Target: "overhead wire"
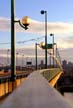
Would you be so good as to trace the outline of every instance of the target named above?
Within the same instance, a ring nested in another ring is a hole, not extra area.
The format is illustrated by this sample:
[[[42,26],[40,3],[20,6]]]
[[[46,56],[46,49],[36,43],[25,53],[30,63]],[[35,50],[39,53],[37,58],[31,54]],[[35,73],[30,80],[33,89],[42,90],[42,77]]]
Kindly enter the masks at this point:
[[[36,41],[41,39],[45,37],[43,36],[41,37],[33,38],[28,40],[20,41],[15,42],[18,44],[22,44],[30,41]],[[2,42],[4,43],[1,42],[0,44],[4,45],[9,44],[11,44],[11,42],[4,42],[6,43]]]

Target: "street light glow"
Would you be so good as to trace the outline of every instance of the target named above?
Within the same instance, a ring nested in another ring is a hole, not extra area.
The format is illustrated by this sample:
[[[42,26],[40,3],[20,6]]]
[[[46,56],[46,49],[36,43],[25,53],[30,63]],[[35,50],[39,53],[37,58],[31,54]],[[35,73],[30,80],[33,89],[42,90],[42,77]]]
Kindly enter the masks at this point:
[[[41,47],[46,45],[45,44],[44,42],[40,42],[39,46]]]
[[[27,16],[26,16],[22,18],[21,22],[24,26],[27,25],[27,27],[30,23],[30,18]]]

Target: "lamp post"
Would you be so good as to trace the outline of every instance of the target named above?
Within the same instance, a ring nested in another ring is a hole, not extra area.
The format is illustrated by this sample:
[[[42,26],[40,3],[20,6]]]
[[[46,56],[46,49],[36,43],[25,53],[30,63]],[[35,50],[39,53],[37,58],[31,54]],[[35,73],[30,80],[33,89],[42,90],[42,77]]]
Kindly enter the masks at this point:
[[[46,44],[43,43],[45,42],[41,42],[41,43],[38,44],[39,43],[35,43],[35,60],[36,64],[35,69],[37,70],[38,69],[37,64],[37,45],[40,47],[41,47]]]
[[[22,70],[23,72],[24,60],[24,53],[22,56]]]
[[[19,53],[17,51],[16,56],[16,65],[18,68],[18,57]]]
[[[57,58],[57,43],[54,43],[55,46],[56,44],[56,60]],[[56,62],[56,68],[57,66],[57,60]]]
[[[50,56],[49,55],[50,62],[50,69],[51,67],[51,50],[49,54]]]
[[[16,73],[16,66],[15,68],[16,64],[15,66],[16,63],[15,54],[16,56],[15,51],[15,24],[16,22],[20,24],[20,26],[24,28],[26,30],[29,28],[27,27],[29,24],[29,20],[27,16],[22,19],[22,21],[18,20],[19,21],[15,21],[14,15],[15,17],[14,10],[14,0],[11,0],[11,79],[13,83],[15,81]],[[13,86],[12,89],[14,89],[14,84],[11,85]]]
[[[9,64],[9,57],[8,54],[9,56],[9,51],[11,50],[7,49],[7,67]]]
[[[40,45],[40,44],[35,43],[35,57],[36,67],[36,71],[38,69],[37,62],[37,45],[41,46]]]
[[[37,69],[37,43],[35,43],[35,57],[36,67],[36,71]]]
[[[41,10],[41,14],[45,14],[45,45],[47,45],[47,11]],[[47,68],[47,48],[45,48],[45,68]]]
[[[53,57],[54,55],[54,34],[51,34],[49,35],[53,37]],[[53,68],[54,66],[54,56],[53,58]]]

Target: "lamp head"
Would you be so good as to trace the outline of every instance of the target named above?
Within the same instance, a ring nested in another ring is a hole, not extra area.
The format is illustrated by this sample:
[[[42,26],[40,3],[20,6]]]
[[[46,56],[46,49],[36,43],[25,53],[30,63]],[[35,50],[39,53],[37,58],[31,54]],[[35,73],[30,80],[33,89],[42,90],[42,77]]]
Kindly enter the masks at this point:
[[[45,44],[46,43],[42,42],[38,45],[41,47],[45,46]]]
[[[26,16],[22,18],[21,22],[22,24],[25,28],[26,31],[28,28],[27,26],[30,24],[30,20],[28,16]]]
[[[46,12],[43,10],[41,10],[41,14],[44,14]]]
[[[50,36],[51,36],[55,35],[51,33]]]

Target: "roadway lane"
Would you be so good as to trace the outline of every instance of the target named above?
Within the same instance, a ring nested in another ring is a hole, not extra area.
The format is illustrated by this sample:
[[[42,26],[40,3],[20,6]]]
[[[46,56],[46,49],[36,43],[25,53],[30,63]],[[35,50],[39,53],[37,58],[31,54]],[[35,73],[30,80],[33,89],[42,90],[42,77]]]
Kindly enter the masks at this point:
[[[34,72],[30,75],[28,77],[21,85],[14,90],[12,94],[8,96],[6,100],[0,104],[0,108],[72,108],[69,103],[67,103],[67,101],[53,88],[49,85],[47,81],[39,72],[36,71]]]

